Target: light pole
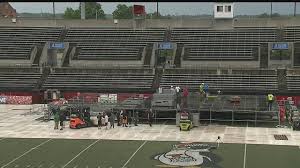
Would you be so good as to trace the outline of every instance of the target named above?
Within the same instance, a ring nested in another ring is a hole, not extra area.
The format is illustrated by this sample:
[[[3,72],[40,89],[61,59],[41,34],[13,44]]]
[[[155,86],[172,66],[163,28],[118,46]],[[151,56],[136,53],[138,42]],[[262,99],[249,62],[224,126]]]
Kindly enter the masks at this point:
[[[53,2],[53,15],[54,21],[56,17],[55,16],[55,2]]]
[[[296,15],[296,6],[297,2],[294,2],[294,18]]]
[[[159,16],[158,9],[158,1],[157,4],[157,18]]]
[[[271,8],[270,17],[272,17],[272,1],[271,4]]]
[[[98,20],[98,12],[96,8],[96,20]]]

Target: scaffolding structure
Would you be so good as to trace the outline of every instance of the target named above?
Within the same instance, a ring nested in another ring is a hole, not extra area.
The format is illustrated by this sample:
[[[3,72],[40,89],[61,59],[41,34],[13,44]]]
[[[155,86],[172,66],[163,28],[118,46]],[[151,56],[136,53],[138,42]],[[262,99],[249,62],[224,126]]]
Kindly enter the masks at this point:
[[[122,110],[127,112],[130,119],[131,119],[137,111],[140,121],[147,120],[147,111],[152,108],[154,115],[154,122],[161,120],[176,120],[176,113],[182,110],[193,113],[199,113],[199,121],[212,123],[213,122],[231,122],[232,124],[236,122],[251,122],[255,124],[260,123],[276,123],[280,124],[279,104],[275,101],[273,102],[271,111],[269,110],[265,95],[210,95],[204,98],[197,92],[191,92],[187,99],[187,106],[179,109],[175,107],[174,108],[156,107],[151,107],[151,103],[152,99],[145,99],[142,97],[135,97],[137,96],[130,97],[122,101],[87,101],[82,97],[78,97],[68,100],[66,104],[60,105],[49,104],[48,107],[47,119],[49,120],[53,114],[51,109],[55,109],[59,106],[61,110],[65,110],[71,112],[72,107],[77,109],[89,107],[90,109],[91,116],[97,116],[101,112],[110,112],[117,113]],[[238,97],[240,101],[236,102],[231,100],[235,97]]]
[[[268,105],[267,103],[266,96],[262,95],[238,95],[239,101],[237,101],[231,99],[237,96],[231,95],[220,95],[216,96],[209,97],[201,101],[199,110],[200,116],[200,120],[205,121],[209,121],[210,124],[214,121],[224,121],[233,123],[236,122],[254,122],[255,126],[259,122],[271,122],[280,124],[280,119],[279,106],[276,101],[273,102],[271,110],[268,109]]]

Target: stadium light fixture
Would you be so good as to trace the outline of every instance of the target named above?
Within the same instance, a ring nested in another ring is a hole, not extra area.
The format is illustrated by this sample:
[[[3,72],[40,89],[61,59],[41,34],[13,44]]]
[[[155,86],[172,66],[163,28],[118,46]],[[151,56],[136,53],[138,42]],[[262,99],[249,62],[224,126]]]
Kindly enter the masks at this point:
[[[270,17],[272,17],[272,3],[271,1],[271,5],[270,8],[271,6]]]

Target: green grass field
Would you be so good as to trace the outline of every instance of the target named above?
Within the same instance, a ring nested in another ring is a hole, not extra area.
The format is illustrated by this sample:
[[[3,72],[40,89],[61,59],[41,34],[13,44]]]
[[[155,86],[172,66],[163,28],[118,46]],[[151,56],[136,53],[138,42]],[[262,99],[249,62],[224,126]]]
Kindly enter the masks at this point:
[[[180,143],[178,142],[135,141],[98,140],[79,140],[57,139],[16,139],[9,138],[0,140],[0,167],[17,168],[59,168],[63,167],[70,168],[122,168],[120,167],[134,168],[172,167],[154,159],[156,155],[168,152],[172,149],[172,145]],[[209,155],[212,164],[204,164],[197,167],[236,168],[299,168],[300,164],[300,149],[296,146],[282,146],[238,144],[221,144],[218,149],[212,149],[210,153],[204,153]]]

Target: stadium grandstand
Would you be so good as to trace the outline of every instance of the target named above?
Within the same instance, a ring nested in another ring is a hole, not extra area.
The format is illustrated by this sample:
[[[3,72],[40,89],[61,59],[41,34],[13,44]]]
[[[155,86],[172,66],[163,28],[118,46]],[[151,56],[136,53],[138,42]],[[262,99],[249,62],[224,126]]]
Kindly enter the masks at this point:
[[[144,167],[189,166],[220,167],[276,167],[277,155],[272,158],[273,149],[264,146],[269,153],[261,153],[270,160],[274,160],[274,166],[267,162],[262,165],[256,165],[256,159],[260,159],[255,146],[250,144],[278,145],[293,146],[295,156],[299,156],[300,134],[292,131],[300,128],[300,114],[297,110],[300,106],[300,17],[233,17],[233,2],[214,4],[214,16],[195,18],[146,19],[144,6],[138,5],[134,7],[133,14],[140,13],[132,19],[95,19],[84,20],[84,10],[80,10],[82,19],[33,19],[16,17],[16,11],[5,3],[0,4],[0,31],[0,147],[8,150],[0,150],[0,167],[51,167],[140,167]],[[117,120],[120,127],[110,132],[98,133],[103,125],[107,126],[108,122],[104,116],[105,112],[118,117],[113,119],[112,124]],[[101,156],[101,163],[95,149],[91,146],[100,144],[103,151],[110,150],[121,160],[122,164],[113,161],[114,155]],[[10,143],[8,138],[32,138],[41,138],[29,142],[25,139],[20,143]],[[217,146],[194,145],[197,141],[217,143]],[[56,138],[71,139],[82,139],[77,141],[71,141],[54,142]],[[170,153],[157,155],[157,151],[169,150],[172,145]],[[141,140],[145,141],[113,142],[108,140]],[[57,133],[58,119],[62,123],[61,132]],[[83,123],[72,126],[75,117]],[[294,161],[300,164],[299,158],[286,161],[287,165]],[[93,126],[100,128],[87,128],[90,132],[85,132],[81,128]],[[54,129],[49,124],[52,119],[56,121]],[[192,134],[182,132],[195,127]],[[189,158],[186,153],[198,151]],[[251,155],[246,156],[248,143]],[[53,150],[62,148],[66,147],[66,151]],[[66,119],[68,125],[66,129],[63,124]],[[42,152],[36,153],[40,148],[46,148]],[[169,141],[181,141],[179,145]],[[225,7],[227,12],[218,12]],[[8,112],[16,116],[7,117]],[[156,145],[152,141],[163,141]],[[218,150],[213,154],[207,151]],[[7,156],[1,151],[8,151]],[[85,9],[83,1],[80,6]],[[248,157],[253,160],[245,162]],[[188,160],[184,163],[179,159]],[[101,121],[100,113],[104,117]]]

